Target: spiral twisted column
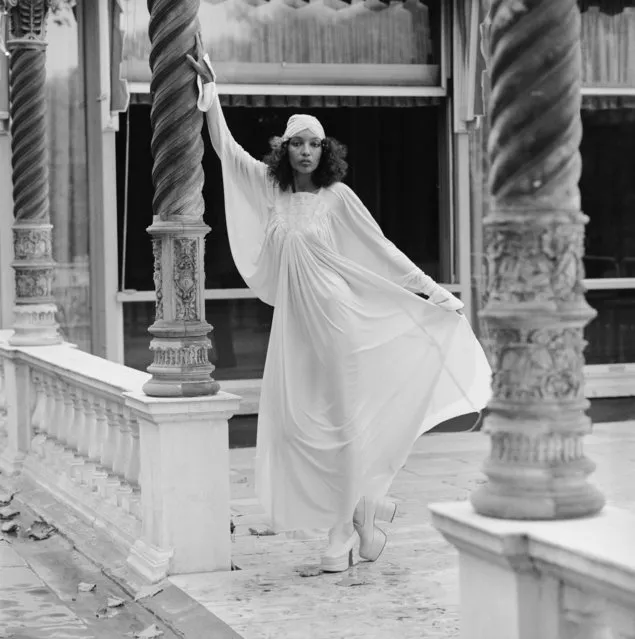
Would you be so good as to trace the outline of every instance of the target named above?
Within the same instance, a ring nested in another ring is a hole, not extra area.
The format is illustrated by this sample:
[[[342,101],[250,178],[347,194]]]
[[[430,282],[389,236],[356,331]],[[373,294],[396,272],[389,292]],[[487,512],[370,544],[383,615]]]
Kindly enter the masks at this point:
[[[584,391],[584,327],[596,314],[586,303],[583,286],[583,246],[586,218],[581,212],[578,186],[581,170],[579,147],[581,136],[580,102],[581,84],[580,14],[575,0],[493,0],[491,10],[491,91],[489,107],[490,127],[489,141],[491,213],[484,221],[487,282],[486,305],[481,314],[487,332],[487,346],[493,370],[493,394],[483,428],[491,439],[491,451],[483,469],[489,480],[470,496],[474,507],[481,514],[508,519],[559,519],[584,516],[599,511],[605,502],[600,492],[587,481],[595,465],[584,455],[583,440],[591,428]]]
[[[154,198],[153,202],[154,220],[148,229],[153,241],[156,300],[155,323],[148,329],[153,336],[150,346],[155,358],[148,369],[152,376],[144,387],[144,393],[153,396],[194,396],[215,394],[220,387],[212,378],[214,367],[209,361],[208,353],[211,343],[207,336],[212,327],[204,320],[204,238],[210,229],[203,222],[204,203],[202,195],[204,176],[202,167],[203,145],[201,134],[203,115],[197,108],[196,75],[186,62],[186,53],[195,54],[195,36],[199,30],[198,13],[200,0],[147,0],[150,15],[149,32],[152,47],[150,55],[152,107],[151,112]]]
[[[7,45],[11,57],[9,70],[12,168],[14,213],[13,235],[14,243],[14,263],[16,294],[14,313],[14,333],[10,341],[15,345],[42,345],[62,342],[55,317],[56,309],[52,292],[55,267],[52,257],[52,228],[49,211],[48,168],[49,163],[46,118],[46,22],[50,8],[56,3],[49,0],[4,0],[0,5],[9,12],[10,35]]]

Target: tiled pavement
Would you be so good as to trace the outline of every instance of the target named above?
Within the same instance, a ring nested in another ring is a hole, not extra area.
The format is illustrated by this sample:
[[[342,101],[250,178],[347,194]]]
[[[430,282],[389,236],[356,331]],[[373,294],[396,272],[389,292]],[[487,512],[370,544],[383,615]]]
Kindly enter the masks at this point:
[[[254,536],[249,529],[262,530],[262,516],[253,494],[253,449],[231,450],[232,482],[232,504],[237,527],[233,558],[241,571],[175,577],[172,581],[247,639],[367,639],[458,638],[458,603],[456,554],[431,525],[426,504],[433,502],[467,499],[470,490],[481,480],[479,467],[487,452],[488,439],[480,433],[428,434],[418,441],[406,465],[394,482],[390,495],[399,503],[398,516],[390,527],[389,546],[377,564],[359,564],[346,574],[302,576],[301,570],[317,566],[324,538],[290,539],[283,536]],[[587,437],[586,452],[599,466],[593,478],[614,505],[635,511],[635,421],[596,425],[594,435]]]

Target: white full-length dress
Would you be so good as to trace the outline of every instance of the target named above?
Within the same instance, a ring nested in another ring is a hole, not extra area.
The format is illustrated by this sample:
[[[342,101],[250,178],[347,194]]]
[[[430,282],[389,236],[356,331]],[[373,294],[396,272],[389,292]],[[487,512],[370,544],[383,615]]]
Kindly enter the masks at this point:
[[[216,98],[207,115],[212,143],[222,162],[228,234],[234,259],[243,279],[262,301],[275,307],[262,385],[257,431],[256,492],[274,530],[325,529],[350,518],[360,496],[383,497],[419,436],[444,420],[483,409],[489,397],[491,372],[484,353],[465,317],[442,309],[412,292],[420,289],[422,272],[388,240],[356,194],[341,182],[320,190],[317,194],[282,192],[269,178],[266,165],[250,156],[232,138]]]

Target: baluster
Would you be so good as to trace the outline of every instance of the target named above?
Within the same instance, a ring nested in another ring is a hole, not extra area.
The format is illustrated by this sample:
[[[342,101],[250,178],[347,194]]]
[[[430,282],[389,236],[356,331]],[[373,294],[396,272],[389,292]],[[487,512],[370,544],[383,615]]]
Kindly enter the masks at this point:
[[[128,423],[129,415],[129,411],[122,406],[117,414],[119,433],[113,469],[117,476],[120,478],[121,482],[117,492],[117,505],[128,511],[130,506],[129,499],[132,494],[132,488],[127,481],[126,473],[132,448],[131,443],[131,430]]]
[[[614,639],[635,639],[635,610],[630,603],[626,605],[622,604],[614,604],[608,603],[607,608],[607,617],[609,620],[609,624],[613,632]]]
[[[139,424],[135,418],[130,418],[131,442],[131,451],[129,468],[126,476],[132,488],[132,493],[129,497],[129,513],[139,520],[142,520],[141,503],[141,491],[139,482],[140,468],[140,457]]]
[[[54,390],[50,378],[42,373],[41,377],[42,381],[42,388],[44,395],[44,402],[42,418],[40,419],[39,428],[40,430],[47,438],[51,436],[51,431],[54,420],[55,410],[55,399]]]
[[[561,634],[563,639],[615,639],[607,623],[606,607],[605,601],[596,595],[585,592],[571,586],[564,585],[562,594],[561,611]]]
[[[127,512],[131,512],[131,501],[133,498],[133,488],[130,482],[130,473],[133,450],[133,443],[132,430],[130,422],[132,418],[129,409],[123,407],[122,412],[119,413],[119,424],[120,432],[119,447],[117,455],[115,472],[124,479],[118,492],[118,505]]]
[[[55,403],[54,390],[50,379],[47,375],[40,373],[42,391],[44,396],[43,409],[42,415],[38,427],[41,434],[42,438],[36,451],[35,451],[41,460],[45,459],[47,450],[50,446],[51,431],[54,420],[55,410]]]
[[[60,380],[51,376],[48,381],[51,392],[52,400],[52,417],[48,431],[51,438],[57,441],[60,439],[60,430],[63,419],[63,413],[64,409],[63,396]]]
[[[62,450],[59,459],[61,469],[70,476],[71,468],[74,458],[74,447],[72,443],[72,436],[75,414],[75,408],[76,390],[68,383],[62,380],[63,416],[60,431]]]
[[[95,437],[96,419],[96,414],[92,395],[90,391],[85,391],[82,398],[82,410],[84,417],[83,428],[79,438],[78,446],[79,454],[84,458],[84,465],[81,478],[82,483],[92,486],[92,476],[95,471],[96,465],[94,460],[91,456],[91,443]]]
[[[105,464],[106,452],[106,446],[109,430],[105,400],[98,398],[94,401],[95,419],[95,426],[93,436],[90,443],[89,454],[89,459],[95,463],[96,467],[92,477],[92,488],[101,495],[105,495],[106,491],[105,487],[108,474]]]
[[[72,404],[72,420],[69,425],[67,450],[69,454],[69,464],[68,472],[70,478],[81,481],[83,469],[84,461],[79,450],[79,443],[85,427],[85,418],[83,402],[84,396],[84,391],[80,388],[72,388],[70,393]]]
[[[2,360],[0,360],[0,424],[6,420],[6,394],[5,389],[4,368],[4,364]]]
[[[47,397],[46,397],[44,380],[42,374],[36,370],[32,370],[30,375],[32,387],[35,391],[35,404],[31,419],[32,431],[33,435],[31,443],[31,449],[38,457],[42,457],[43,452],[42,447],[46,439],[45,423]]]
[[[113,465],[113,472],[123,479],[125,475],[125,471],[129,446],[128,447],[129,431],[125,410],[119,406],[116,415],[117,432],[118,432]]]
[[[128,423],[130,430],[130,438],[131,448],[129,458],[128,467],[125,473],[127,481],[134,487],[139,487],[140,461],[139,436],[139,424],[137,420],[130,415]]]
[[[107,503],[117,503],[117,493],[120,483],[119,479],[114,472],[114,465],[117,453],[119,436],[118,406],[115,402],[108,401],[106,409],[107,431],[102,457],[102,465],[108,474],[103,484],[103,490],[102,495]]]
[[[52,420],[49,429],[49,436],[44,447],[45,453],[45,458],[52,467],[57,467],[60,463],[60,457],[63,451],[62,434],[63,425],[65,417],[65,408],[63,382],[58,378],[50,376],[49,381],[52,394],[53,404]]]
[[[6,415],[7,411],[4,372],[4,363],[0,358],[0,452],[5,448],[7,438],[6,423]]]

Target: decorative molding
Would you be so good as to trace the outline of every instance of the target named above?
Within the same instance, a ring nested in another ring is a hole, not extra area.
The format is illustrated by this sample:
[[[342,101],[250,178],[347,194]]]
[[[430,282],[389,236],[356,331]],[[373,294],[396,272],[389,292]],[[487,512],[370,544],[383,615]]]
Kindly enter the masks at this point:
[[[154,261],[154,266],[153,277],[155,288],[156,297],[155,306],[155,320],[162,320],[164,316],[163,303],[163,296],[162,273],[161,263],[162,243],[160,239],[154,238],[153,237],[152,242]]]
[[[197,239],[193,238],[175,238],[174,243],[174,277],[176,306],[175,311],[175,320],[194,321],[199,320],[198,303],[198,278]]]
[[[51,225],[23,226],[14,224],[13,228],[14,240],[14,254],[16,260],[51,260],[52,248]]]
[[[494,373],[492,383],[493,399],[523,403],[547,400],[579,400],[584,398],[584,357],[583,353],[586,342],[581,328],[490,328],[485,342],[488,349]]]
[[[582,435],[569,436],[557,433],[551,433],[546,436],[539,434],[530,434],[519,432],[500,432],[492,435],[492,442],[491,459],[504,464],[516,464],[521,463],[539,465],[568,463],[582,459],[584,457]]]
[[[582,259],[584,251],[584,216],[574,214],[564,223],[555,219],[548,221],[544,219],[533,221],[524,219],[512,222],[491,222],[484,230],[486,289],[486,302],[493,303],[541,303],[576,302],[584,299],[584,269]]]
[[[9,22],[10,36],[11,40],[22,41],[22,45],[35,44],[45,44],[48,10],[57,10],[61,0],[0,0],[0,10],[5,9],[8,13],[10,18]]]
[[[15,264],[14,267],[16,271],[15,275],[17,303],[24,299],[46,298],[47,300],[52,299],[52,293],[54,273],[53,268],[33,268]]]
[[[208,352],[211,347],[211,342],[208,338],[201,343],[179,346],[172,346],[162,343],[153,342],[150,346],[150,350],[154,351],[154,366],[185,367],[207,366],[208,362]]]

